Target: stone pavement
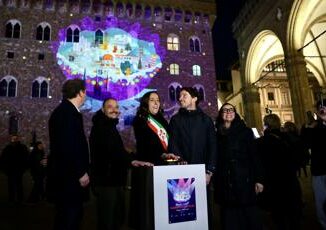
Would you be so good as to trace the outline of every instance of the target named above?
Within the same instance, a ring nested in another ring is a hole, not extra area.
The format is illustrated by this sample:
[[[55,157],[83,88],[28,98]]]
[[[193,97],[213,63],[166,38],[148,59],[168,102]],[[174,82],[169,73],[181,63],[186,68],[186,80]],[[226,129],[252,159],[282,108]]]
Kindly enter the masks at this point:
[[[44,201],[34,205],[27,204],[19,205],[10,204],[7,200],[7,187],[5,175],[0,174],[0,230],[51,230],[53,221],[54,209],[52,205]],[[311,187],[311,178],[303,175],[300,180],[303,190],[304,200],[305,202],[304,215],[302,219],[302,230],[319,230],[314,209],[313,197]],[[84,218],[82,226],[82,230],[96,230],[96,225],[94,199],[90,199],[92,200],[86,204]],[[24,175],[25,197],[27,197],[31,189],[31,178],[28,172]],[[265,215],[266,230],[272,230],[273,228],[269,216]],[[214,207],[215,213],[215,217],[214,219],[217,227],[219,222],[218,213],[218,207]],[[130,196],[128,191],[126,199]],[[126,226],[124,230],[128,229]]]

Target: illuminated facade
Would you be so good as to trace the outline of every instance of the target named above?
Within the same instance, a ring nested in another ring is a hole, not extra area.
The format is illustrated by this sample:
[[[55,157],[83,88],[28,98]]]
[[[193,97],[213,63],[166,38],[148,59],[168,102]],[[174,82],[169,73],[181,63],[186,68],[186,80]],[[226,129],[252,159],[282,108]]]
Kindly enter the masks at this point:
[[[87,100],[83,108],[85,127],[88,134],[91,124],[91,117],[101,105],[103,98],[114,97],[118,99],[122,113],[119,125],[129,147],[133,147],[130,125],[139,103],[138,99],[149,90],[157,90],[162,99],[167,118],[173,115],[178,109],[178,94],[181,86],[192,86],[198,89],[203,100],[200,105],[210,116],[215,117],[217,113],[214,58],[211,34],[211,26],[215,18],[215,1],[171,1],[144,1],[140,0],[124,1],[109,1],[87,0],[83,1],[67,0],[0,0],[1,25],[0,30],[0,60],[0,149],[7,140],[9,133],[19,132],[27,143],[31,140],[31,133],[35,132],[38,138],[47,142],[47,121],[51,112],[61,100],[61,86],[66,79],[77,78],[85,80],[87,87]]]
[[[281,116],[282,121],[293,120],[299,126],[306,122],[306,111],[315,111],[314,106],[316,100],[325,95],[326,77],[326,44],[325,39],[326,1],[322,0],[311,1],[307,0],[280,0],[274,1],[248,0],[233,25],[233,29],[239,48],[239,68],[233,71],[236,77],[232,80],[237,84],[232,95],[227,98],[227,100],[243,107],[243,115],[248,124],[253,127],[262,127],[262,118],[266,113],[266,109],[270,109],[275,113]]]

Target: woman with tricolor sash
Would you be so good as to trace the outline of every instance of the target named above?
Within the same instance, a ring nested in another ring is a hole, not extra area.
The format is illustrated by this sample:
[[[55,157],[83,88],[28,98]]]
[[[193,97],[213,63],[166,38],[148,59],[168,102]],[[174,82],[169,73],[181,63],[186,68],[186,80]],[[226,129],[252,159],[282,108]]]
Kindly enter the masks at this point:
[[[154,91],[145,93],[140,101],[140,105],[133,123],[134,132],[136,141],[136,159],[150,162],[156,165],[163,165],[166,158],[177,160],[179,157],[173,154],[167,152],[169,136],[168,123],[163,115],[163,111],[161,107],[159,95]],[[154,229],[154,212],[153,201],[152,170],[145,167],[141,169],[133,169],[132,176],[132,186],[130,212],[130,223],[132,228],[140,230],[149,230]]]

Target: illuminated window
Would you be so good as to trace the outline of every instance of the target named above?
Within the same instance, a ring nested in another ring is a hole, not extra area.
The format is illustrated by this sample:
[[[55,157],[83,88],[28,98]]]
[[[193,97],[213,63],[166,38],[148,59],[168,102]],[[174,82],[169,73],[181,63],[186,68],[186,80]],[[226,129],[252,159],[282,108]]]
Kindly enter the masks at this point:
[[[50,36],[51,32],[50,25],[47,23],[44,22],[42,23],[37,26],[36,33],[36,40],[43,41],[48,41],[50,40]]]
[[[3,97],[16,97],[17,85],[17,81],[14,77],[10,76],[5,76],[0,82],[0,96]]]
[[[73,25],[69,27],[66,32],[67,32],[66,37],[66,41],[69,42],[79,43],[79,39],[80,29],[76,26]]]
[[[170,64],[170,74],[173,75],[179,75],[179,65],[177,64]]]
[[[193,65],[192,69],[193,75],[194,76],[201,76],[201,67],[198,65]]]
[[[48,96],[48,89],[49,87],[48,80],[43,77],[39,77],[33,81],[32,88],[32,97],[35,98],[47,98]]]
[[[8,38],[20,38],[21,32],[21,23],[17,20],[13,19],[13,20],[8,21],[6,25],[5,32],[5,37]]]
[[[170,50],[178,51],[179,49],[179,39],[177,35],[173,34],[169,34],[167,38],[167,49]]]
[[[199,38],[194,36],[195,37],[191,37],[189,40],[189,47],[191,52],[201,52],[200,42]]]

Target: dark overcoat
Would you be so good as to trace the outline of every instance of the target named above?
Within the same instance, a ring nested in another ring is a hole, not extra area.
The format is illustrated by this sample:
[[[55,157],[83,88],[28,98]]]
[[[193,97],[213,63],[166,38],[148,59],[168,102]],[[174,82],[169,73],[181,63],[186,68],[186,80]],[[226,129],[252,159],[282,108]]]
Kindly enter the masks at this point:
[[[50,153],[48,164],[48,172],[47,191],[49,200],[57,202],[78,202],[87,200],[89,196],[89,191],[88,187],[84,188],[80,185],[79,180],[83,175],[89,171],[89,155],[87,139],[84,133],[82,114],[77,109],[70,101],[64,99],[58,107],[53,112],[49,120]]]

